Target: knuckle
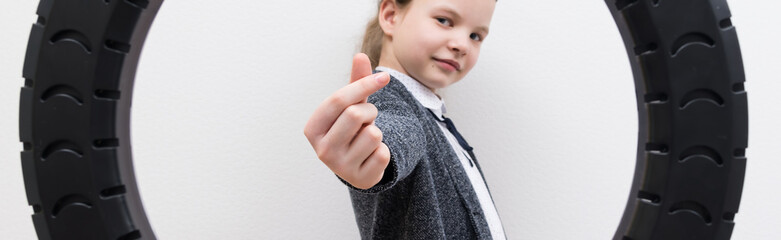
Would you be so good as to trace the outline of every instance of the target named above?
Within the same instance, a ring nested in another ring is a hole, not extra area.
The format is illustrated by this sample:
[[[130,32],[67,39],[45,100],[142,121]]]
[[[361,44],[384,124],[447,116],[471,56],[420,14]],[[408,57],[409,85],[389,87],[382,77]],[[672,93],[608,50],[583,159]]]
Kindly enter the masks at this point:
[[[380,160],[386,165],[390,162],[390,151],[384,144],[380,146],[377,152],[378,158]]]
[[[362,81],[360,85],[362,92],[367,95],[373,92],[374,91],[373,88],[374,83],[371,81]],[[367,78],[369,77],[371,76],[367,76]]]
[[[330,151],[327,149],[329,148],[318,148],[320,149],[316,149],[315,151],[317,155],[320,160],[327,164],[330,162]]]
[[[349,165],[344,161],[335,161],[333,162],[332,163],[332,167],[343,173],[349,172]]]
[[[377,142],[378,142],[382,141],[383,137],[383,134],[381,130],[377,127],[373,125],[371,125],[367,127],[368,133],[373,140]]]
[[[330,100],[329,100],[332,105],[340,106],[344,106],[347,105],[347,100],[343,95],[337,94],[335,94],[331,96]]]
[[[303,129],[303,133],[307,139],[311,142],[314,135],[312,132],[313,131],[308,125]]]
[[[377,107],[373,104],[369,103],[366,104],[369,104],[371,113],[373,119],[377,117],[379,112],[378,111]]]
[[[359,121],[361,118],[363,114],[362,113],[355,105],[352,105],[345,109],[345,110],[343,114],[350,119],[355,121]]]
[[[375,185],[381,181],[384,175],[384,171],[380,171],[380,173],[375,176],[374,177],[373,182],[374,180]]]
[[[326,144],[319,146],[315,151],[317,155],[318,158],[325,164],[330,167],[333,166],[338,163],[339,158],[334,154],[336,154],[334,149]]]

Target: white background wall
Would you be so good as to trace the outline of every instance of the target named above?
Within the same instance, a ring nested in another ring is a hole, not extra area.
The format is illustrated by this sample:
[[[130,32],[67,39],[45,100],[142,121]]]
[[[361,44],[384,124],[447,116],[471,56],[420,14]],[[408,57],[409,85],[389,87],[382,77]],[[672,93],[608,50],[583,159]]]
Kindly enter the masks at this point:
[[[365,23],[373,14],[376,1],[358,0],[328,1],[243,1],[167,0],[158,15],[146,43],[136,81],[132,131],[136,170],[146,210],[157,236],[162,239],[346,239],[359,238],[346,188],[319,162],[302,133],[303,124],[320,101],[347,82],[351,57],[355,53]],[[620,35],[603,1],[545,1],[515,0],[499,2],[479,63],[464,80],[443,91],[451,116],[478,153],[508,236],[513,239],[606,239],[612,236],[623,211],[633,173],[637,127],[633,81]],[[770,239],[777,238],[781,197],[777,187],[781,165],[780,121],[781,86],[776,75],[781,63],[779,1],[731,0],[732,20],[738,30],[745,66],[750,107],[750,139],[743,199],[732,239]],[[18,139],[18,105],[23,60],[31,23],[35,21],[36,1],[15,1],[0,8],[0,114],[0,206],[0,231],[5,239],[35,239],[35,235],[25,195],[18,152],[23,148]]]

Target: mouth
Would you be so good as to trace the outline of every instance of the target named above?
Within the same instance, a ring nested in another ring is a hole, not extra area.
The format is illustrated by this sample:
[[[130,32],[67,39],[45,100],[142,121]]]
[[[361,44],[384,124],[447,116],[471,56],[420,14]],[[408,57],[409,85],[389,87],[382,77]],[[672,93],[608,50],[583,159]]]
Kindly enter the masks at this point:
[[[460,64],[456,61],[447,59],[443,59],[433,58],[435,61],[448,65],[454,69],[454,70],[459,71],[461,70],[461,68]]]

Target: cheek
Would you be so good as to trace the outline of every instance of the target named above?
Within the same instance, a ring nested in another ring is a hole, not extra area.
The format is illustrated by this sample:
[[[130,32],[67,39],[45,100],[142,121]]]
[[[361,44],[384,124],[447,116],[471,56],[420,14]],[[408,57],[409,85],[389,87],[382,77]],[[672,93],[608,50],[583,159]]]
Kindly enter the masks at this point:
[[[472,53],[470,57],[468,57],[467,62],[468,68],[471,69],[476,63],[479,56],[479,49],[476,50],[473,50],[473,55]]]
[[[427,51],[431,51],[431,48],[435,45],[435,41],[436,37],[432,35],[435,35],[433,34],[420,34],[422,35],[418,35],[417,42],[416,46],[418,53],[422,53],[424,51],[429,52]]]
[[[423,64],[427,60],[431,58],[433,53],[435,53],[437,49],[435,44],[434,44],[426,37],[421,36],[415,39],[412,44],[408,46],[408,48],[404,50],[408,52],[409,56],[415,57],[414,61],[418,62],[418,64]]]
[[[423,48],[428,49],[428,51],[432,51],[432,48],[440,47],[444,45],[446,41],[444,41],[448,38],[447,34],[440,29],[435,28],[426,29],[422,30],[418,35],[417,33],[418,44]]]

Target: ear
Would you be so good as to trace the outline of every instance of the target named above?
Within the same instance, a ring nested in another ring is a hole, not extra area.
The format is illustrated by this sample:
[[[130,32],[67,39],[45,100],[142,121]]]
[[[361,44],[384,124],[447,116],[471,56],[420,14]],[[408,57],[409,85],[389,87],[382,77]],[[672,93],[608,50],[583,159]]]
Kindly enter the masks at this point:
[[[395,0],[382,0],[378,14],[379,24],[386,36],[393,36],[393,32],[400,16],[400,10],[396,4]]]

